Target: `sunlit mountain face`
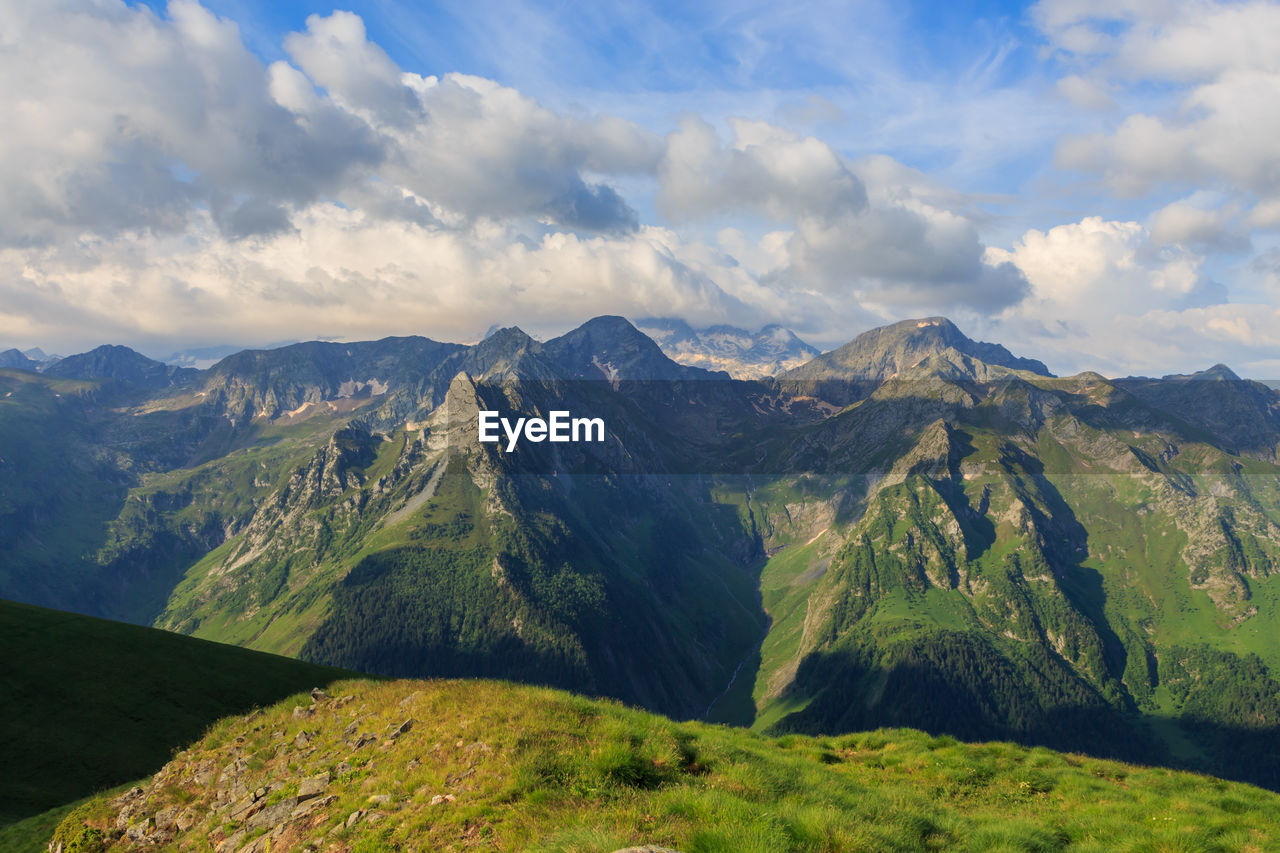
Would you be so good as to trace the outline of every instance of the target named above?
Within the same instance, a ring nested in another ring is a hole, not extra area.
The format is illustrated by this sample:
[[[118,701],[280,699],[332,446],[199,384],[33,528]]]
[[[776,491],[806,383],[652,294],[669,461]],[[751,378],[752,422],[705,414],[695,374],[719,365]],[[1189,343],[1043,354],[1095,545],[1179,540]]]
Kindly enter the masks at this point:
[[[918,318],[875,329],[776,376],[749,380],[677,362],[624,318],[604,316],[543,342],[509,326],[470,346],[410,337],[351,343],[314,342],[233,354],[206,371],[163,365],[118,345],[64,358],[47,369],[0,372],[6,457],[3,597],[115,618],[358,671],[397,676],[502,677],[620,698],[679,718],[708,718],[775,731],[826,733],[900,724],[972,739],[1007,739],[1141,761],[1194,767],[1270,785],[1274,648],[1272,588],[1280,538],[1280,394],[1221,365],[1190,375],[1111,380],[1093,372],[1055,378],[1042,362],[969,337],[945,317]]]
[[[0,797],[0,849],[124,850],[198,844],[223,849],[597,849],[1038,848],[1122,837],[1157,814],[1156,846],[1269,848],[1274,801],[1280,773],[1280,152],[1280,0],[1142,2],[567,3],[481,0],[466,4],[96,0],[0,1],[0,681],[14,706],[0,735],[0,766],[16,769]],[[317,689],[252,717],[234,716],[302,685]],[[863,782],[879,773],[906,775],[868,800]],[[330,696],[322,680],[368,677]]]

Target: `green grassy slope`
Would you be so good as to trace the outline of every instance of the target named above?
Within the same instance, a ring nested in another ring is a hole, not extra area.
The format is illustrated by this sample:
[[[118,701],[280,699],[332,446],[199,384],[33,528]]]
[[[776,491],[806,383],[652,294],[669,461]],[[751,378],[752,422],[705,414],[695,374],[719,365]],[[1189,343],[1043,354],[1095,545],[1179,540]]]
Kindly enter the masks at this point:
[[[1,485],[0,581],[32,597],[46,587],[101,615],[142,621],[208,639],[394,677],[498,677],[614,697],[670,715],[814,734],[892,725],[977,740],[1000,739],[1193,768],[1280,789],[1280,472],[1275,452],[1280,398],[1243,384],[1112,382],[1092,373],[1061,380],[989,366],[957,349],[905,347],[846,408],[781,394],[779,384],[693,382],[608,318],[545,347],[513,331],[485,340],[459,375],[459,361],[377,398],[334,398],[346,367],[294,376],[298,351],[245,386],[233,371],[203,391],[115,405],[87,386],[78,410],[50,380],[0,377],[1,455],[39,461]],[[511,453],[476,440],[478,410],[592,412],[608,422],[610,440],[599,445],[526,444]],[[41,485],[38,474],[56,452],[89,462],[102,461]],[[639,364],[663,382],[578,382]],[[959,334],[932,321],[898,326],[909,335]]]
[[[762,602],[772,621],[755,678],[756,729],[832,732],[882,725],[905,725],[972,739],[1003,738],[1204,770],[1273,787],[1280,786],[1276,760],[1280,737],[1279,648],[1274,641],[1279,468],[1271,461],[1229,455],[1099,379],[1084,377],[989,388],[918,434],[866,491],[810,488],[818,480],[789,477],[756,484],[752,502],[770,555],[761,572]],[[822,425],[828,447],[858,441],[902,406],[920,406],[920,387],[906,387],[902,398],[886,391]]]
[[[282,696],[351,674],[343,671],[129,625],[0,601],[0,769],[0,824],[31,815],[154,771],[182,744],[199,735],[214,719],[278,700]]]
[[[98,548],[108,524],[125,500],[125,488],[117,464],[96,443],[96,435],[85,410],[84,395],[95,393],[93,383],[52,379],[25,371],[0,370],[0,595],[82,610],[96,611],[101,596],[98,582],[84,567],[84,556]]]
[[[115,796],[123,793],[137,783],[146,782],[144,777],[104,791],[100,790],[91,795],[13,822],[0,824],[0,849],[9,853],[47,853],[49,840],[63,820],[76,809],[86,804],[99,794]]]
[[[175,759],[135,796],[99,798],[69,814],[57,831],[57,841],[91,841],[98,849],[125,850],[160,843],[170,850],[247,849],[321,849],[346,852],[426,850],[604,851],[652,843],[690,853],[788,851],[1034,850],[1039,851],[1262,851],[1280,843],[1280,795],[1217,779],[999,743],[967,744],[902,728],[831,737],[766,737],[741,729],[685,723],[544,688],[467,680],[334,684],[333,697],[311,706],[309,696],[293,697],[257,716],[224,719]]]
[[[753,651],[765,627],[752,563],[756,543],[748,518],[710,499],[701,477],[648,475],[662,460],[603,459],[596,473],[546,477],[537,459],[489,452],[473,435],[481,393],[500,400],[505,390],[460,381],[426,425],[379,435],[355,427],[338,432],[299,464],[289,464],[248,525],[189,569],[156,625],[201,637],[391,676],[484,676],[542,683],[631,701],[679,717],[701,716],[720,694],[742,659]],[[603,412],[606,405],[639,408],[608,389],[582,384],[522,387],[525,406],[535,394],[570,393],[597,401],[596,406],[548,402],[539,406]],[[629,423],[620,412],[610,423]]]

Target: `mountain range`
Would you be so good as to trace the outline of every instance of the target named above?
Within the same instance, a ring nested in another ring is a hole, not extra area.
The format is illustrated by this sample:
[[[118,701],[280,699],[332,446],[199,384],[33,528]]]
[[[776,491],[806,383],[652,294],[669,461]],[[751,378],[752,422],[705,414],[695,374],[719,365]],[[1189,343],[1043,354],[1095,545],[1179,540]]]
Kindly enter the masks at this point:
[[[777,324],[767,325],[755,332],[728,325],[715,325],[697,329],[679,318],[647,318],[636,320],[635,326],[656,342],[667,356],[679,363],[714,370],[722,370],[739,379],[755,379],[773,375],[801,365],[819,355],[819,351],[800,339],[791,331]]]
[[[862,334],[843,347],[759,379],[674,362],[654,340],[620,317],[600,317],[544,343],[508,327],[469,347],[410,336],[363,343],[307,343],[230,355],[205,371],[165,365],[118,346],[65,358],[41,371],[0,368],[0,597],[170,630],[355,671],[394,676],[500,677],[621,699],[678,718],[706,718],[774,732],[835,733],[892,725],[975,739],[1001,739],[1199,770],[1280,788],[1280,644],[1280,393],[1219,366],[1187,377],[1108,379],[1095,373],[1054,378],[1042,363],[969,338],[945,318],[914,319]],[[483,444],[476,439],[480,410],[527,418],[561,410],[604,420],[603,443]]]

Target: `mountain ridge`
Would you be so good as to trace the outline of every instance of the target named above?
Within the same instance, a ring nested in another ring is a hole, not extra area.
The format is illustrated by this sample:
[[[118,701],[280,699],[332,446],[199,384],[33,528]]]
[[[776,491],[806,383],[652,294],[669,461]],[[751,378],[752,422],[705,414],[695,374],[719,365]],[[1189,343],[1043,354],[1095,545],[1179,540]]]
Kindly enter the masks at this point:
[[[842,346],[813,358],[804,364],[781,373],[775,378],[784,388],[799,389],[807,386],[842,404],[848,404],[888,380],[914,367],[927,357],[940,354],[949,349],[993,366],[1024,371],[1043,376],[1052,376],[1043,362],[1014,356],[1002,345],[979,342],[969,339],[945,316],[905,320],[864,332]]]
[[[38,363],[30,358],[22,352],[16,349],[9,349],[0,352],[0,368],[31,370],[36,370]]]
[[[545,343],[507,328],[471,347],[406,337],[362,344],[315,344],[233,356],[188,384],[103,398],[104,381],[0,371],[0,449],[11,476],[0,480],[0,591],[248,646],[390,675],[479,675],[534,681],[622,699],[679,717],[708,717],[774,731],[830,732],[887,721],[970,738],[1007,738],[1202,769],[1280,786],[1273,755],[1280,711],[1263,698],[1279,690],[1280,654],[1268,639],[1280,621],[1280,499],[1275,392],[1214,370],[1217,381],[1050,377],[1040,364],[973,341],[942,320],[912,320],[856,339],[814,369],[818,378],[746,380],[678,364],[625,319],[605,316]],[[565,411],[602,418],[605,442],[480,444],[475,420],[482,407],[514,420]],[[68,455],[80,467],[63,475],[46,461]]]
[[[188,368],[174,367],[146,357],[125,346],[105,344],[87,352],[66,357],[46,367],[43,372],[55,377],[84,380],[109,380],[148,390],[156,390],[190,383],[199,375],[198,371]]]
[[[739,379],[756,379],[775,374],[808,361],[819,354],[818,350],[798,338],[794,333],[778,324],[767,324],[756,332],[724,324],[695,328],[679,318],[643,318],[635,321],[635,326],[655,341],[670,358],[683,364],[725,371]]]

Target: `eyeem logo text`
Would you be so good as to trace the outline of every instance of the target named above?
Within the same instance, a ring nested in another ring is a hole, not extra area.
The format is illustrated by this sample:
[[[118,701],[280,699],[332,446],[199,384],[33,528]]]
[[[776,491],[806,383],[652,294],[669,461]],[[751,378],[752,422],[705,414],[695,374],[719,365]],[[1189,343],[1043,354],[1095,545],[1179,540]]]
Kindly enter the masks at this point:
[[[537,443],[547,440],[554,442],[604,442],[605,428],[602,418],[571,417],[570,412],[562,410],[552,410],[547,418],[519,418],[513,423],[495,411],[482,410],[478,414],[479,440],[483,443],[497,443],[501,441],[500,428],[507,438],[507,452],[513,451],[521,438]]]

